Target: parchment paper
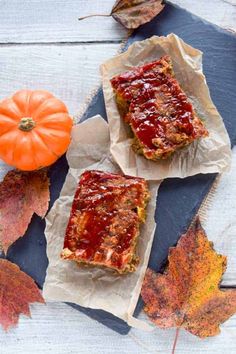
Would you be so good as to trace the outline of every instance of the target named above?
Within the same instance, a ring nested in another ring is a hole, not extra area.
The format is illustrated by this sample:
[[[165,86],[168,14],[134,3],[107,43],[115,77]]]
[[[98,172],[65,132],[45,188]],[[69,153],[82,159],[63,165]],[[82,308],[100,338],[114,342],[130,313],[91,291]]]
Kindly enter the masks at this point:
[[[126,321],[129,325],[144,329],[152,328],[149,325],[137,319],[132,316],[138,300],[143,279],[147,265],[151,249],[152,242],[156,225],[154,219],[154,214],[156,206],[156,197],[158,188],[161,183],[153,181],[149,183],[149,187],[151,194],[151,199],[147,208],[147,218],[146,223],[141,226],[140,234],[137,251],[140,258],[140,263],[135,273],[124,275],[119,275],[108,269],[85,267],[79,267],[75,261],[61,260],[60,256],[63,246],[64,236],[70,213],[71,206],[78,181],[81,174],[85,169],[96,169],[113,172],[122,172],[112,158],[109,150],[110,146],[110,142],[108,125],[101,117],[96,116],[73,128],[72,138],[72,142],[68,151],[67,156],[70,168],[59,198],[56,202],[46,218],[46,229],[45,233],[47,241],[47,254],[49,262],[46,278],[43,290],[43,294],[46,300],[71,302],[86,307],[105,310]]]
[[[182,178],[200,173],[218,173],[228,170],[230,166],[231,158],[230,142],[223,121],[211,99],[205,77],[202,72],[202,52],[188,45],[176,35],[171,34],[166,37],[160,37],[154,36],[148,39],[135,43],[129,47],[127,51],[107,61],[101,66],[101,70],[103,78],[103,88],[110,131],[111,147],[111,152],[115,160],[119,165],[124,173],[136,176],[140,176],[152,180],[158,180],[170,177],[180,177]],[[114,94],[110,82],[111,78],[130,69],[134,66],[141,65],[158,59],[165,54],[170,55],[172,59],[175,75],[180,84],[192,103],[198,115],[203,119],[210,134],[208,138],[204,138],[194,142],[189,146],[176,152],[170,159],[157,161],[153,162],[134,152],[131,146],[132,138],[132,134],[130,129],[120,116],[117,107]]]

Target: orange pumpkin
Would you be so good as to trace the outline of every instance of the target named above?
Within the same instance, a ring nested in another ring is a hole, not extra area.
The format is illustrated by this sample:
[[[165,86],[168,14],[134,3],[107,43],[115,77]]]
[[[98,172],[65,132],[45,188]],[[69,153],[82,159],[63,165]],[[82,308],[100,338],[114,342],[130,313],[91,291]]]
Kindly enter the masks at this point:
[[[33,91],[29,90],[22,90],[17,92],[11,97],[0,102],[0,158],[8,164],[25,171],[34,170],[51,165],[66,151],[70,142],[70,136],[73,123],[65,104],[50,93],[46,91],[40,90]]]

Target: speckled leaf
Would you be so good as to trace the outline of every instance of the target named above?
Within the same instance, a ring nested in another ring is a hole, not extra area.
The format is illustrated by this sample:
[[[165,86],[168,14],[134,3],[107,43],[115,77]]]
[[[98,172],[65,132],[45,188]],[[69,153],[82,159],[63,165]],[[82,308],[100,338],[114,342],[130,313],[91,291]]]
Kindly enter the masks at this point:
[[[16,265],[5,259],[0,259],[0,322],[4,329],[7,330],[18,323],[19,316],[21,313],[25,315],[30,317],[30,312],[29,303],[37,302],[44,303],[44,300],[37,286],[31,277],[26,274]]]
[[[168,259],[168,267],[163,274],[157,274],[153,271],[149,269],[147,270],[141,293],[145,304],[145,311],[151,320],[158,326],[163,328],[172,327],[184,328],[193,334],[202,337],[214,336],[220,332],[219,325],[225,321],[236,312],[236,290],[230,290],[223,291],[219,289],[219,285],[222,275],[226,268],[226,257],[215,252],[212,243],[208,241],[207,237],[198,218],[192,227],[180,239],[176,247],[170,249]]]
[[[155,16],[161,12],[164,7],[164,4],[162,4],[162,0],[118,0],[113,7],[111,13],[112,17],[119,22],[128,29],[134,29],[145,23],[151,21]]]
[[[24,235],[34,212],[41,217],[44,217],[48,209],[49,195],[49,182],[46,170],[41,170],[33,172],[22,172],[15,170],[8,172],[4,179],[0,184],[0,242],[5,253],[6,253],[10,245],[20,237]]]

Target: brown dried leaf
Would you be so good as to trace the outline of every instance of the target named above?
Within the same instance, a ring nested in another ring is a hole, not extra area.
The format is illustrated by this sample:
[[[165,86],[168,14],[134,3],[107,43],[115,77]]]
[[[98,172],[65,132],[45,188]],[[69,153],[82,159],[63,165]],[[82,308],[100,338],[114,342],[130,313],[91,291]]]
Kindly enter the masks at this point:
[[[31,277],[26,274],[16,265],[5,259],[0,259],[0,322],[6,332],[10,327],[17,325],[20,313],[30,317],[30,312],[29,303],[37,302],[44,303],[44,300],[37,286]]]
[[[34,213],[43,218],[47,212],[49,199],[49,180],[47,176],[47,172],[44,170],[40,170],[32,172],[23,172],[14,170],[9,172],[8,172],[4,179],[0,184],[0,242],[2,245],[4,252],[6,253],[10,245],[16,241],[20,237],[24,235]]]
[[[146,273],[141,293],[145,304],[145,311],[151,320],[158,326],[163,328],[172,327],[184,328],[193,334],[202,337],[214,336],[220,332],[219,325],[225,321],[236,312],[236,290],[231,290],[223,291],[219,289],[221,278],[226,268],[226,257],[215,252],[213,248],[213,244],[209,242],[198,218],[193,226],[180,239],[176,247],[170,249],[168,259],[168,266],[164,274],[157,274],[149,268]]]
[[[162,0],[117,0],[115,4],[112,9],[111,13],[112,17],[128,29],[134,29],[145,23],[150,21],[158,14],[163,10],[165,4],[162,4]]]

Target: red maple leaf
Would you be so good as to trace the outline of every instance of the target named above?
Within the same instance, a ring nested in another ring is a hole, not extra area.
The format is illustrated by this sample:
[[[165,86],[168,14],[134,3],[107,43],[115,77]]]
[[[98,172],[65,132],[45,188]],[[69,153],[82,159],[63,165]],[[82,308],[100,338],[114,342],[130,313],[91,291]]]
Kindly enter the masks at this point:
[[[29,303],[37,302],[44,303],[44,300],[37,286],[31,277],[26,274],[16,265],[5,259],[0,259],[0,322],[6,332],[10,327],[17,325],[20,313],[30,317],[30,312]]]
[[[47,176],[47,172],[44,170],[40,170],[32,172],[23,172],[14,170],[9,172],[8,172],[4,179],[0,184],[0,242],[2,245],[4,252],[6,253],[10,245],[16,241],[20,237],[24,235],[30,222],[34,212],[38,215],[43,218],[47,212],[49,199],[49,180]]]

